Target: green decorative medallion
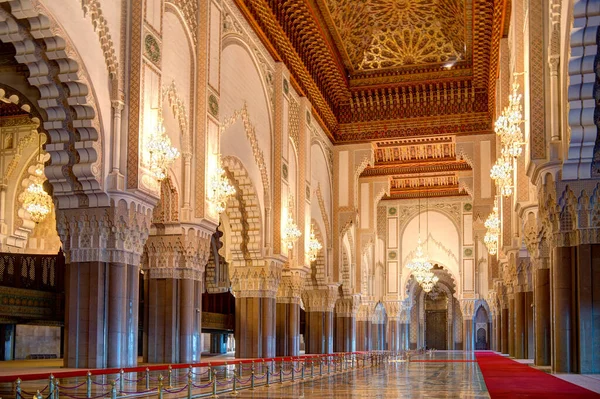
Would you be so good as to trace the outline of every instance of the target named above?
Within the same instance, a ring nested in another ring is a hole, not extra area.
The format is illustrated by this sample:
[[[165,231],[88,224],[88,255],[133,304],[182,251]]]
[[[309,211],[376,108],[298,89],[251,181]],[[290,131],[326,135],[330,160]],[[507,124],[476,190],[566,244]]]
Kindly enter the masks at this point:
[[[390,251],[388,254],[389,259],[396,259],[397,257],[397,252],[395,251]]]
[[[464,256],[467,257],[471,257],[473,254],[473,249],[469,247],[464,249]]]
[[[288,80],[284,78],[283,83],[283,90],[286,95],[289,93],[289,84]]]
[[[398,210],[394,207],[392,207],[388,209],[389,216],[390,215],[396,215],[397,211]]]
[[[154,63],[158,63],[160,61],[161,53],[160,46],[158,42],[154,36],[150,34],[145,35],[144,43],[145,53],[148,58]]]
[[[309,125],[311,122],[311,115],[310,111],[306,111],[306,120]]]
[[[288,166],[284,163],[282,166],[282,174],[284,179],[287,180],[288,176]]]
[[[470,203],[465,203],[463,208],[465,212],[470,212],[472,209],[472,204]]]
[[[217,117],[218,117],[219,110],[219,106],[218,101],[215,95],[212,93],[209,97],[208,101],[209,111],[212,116]]]

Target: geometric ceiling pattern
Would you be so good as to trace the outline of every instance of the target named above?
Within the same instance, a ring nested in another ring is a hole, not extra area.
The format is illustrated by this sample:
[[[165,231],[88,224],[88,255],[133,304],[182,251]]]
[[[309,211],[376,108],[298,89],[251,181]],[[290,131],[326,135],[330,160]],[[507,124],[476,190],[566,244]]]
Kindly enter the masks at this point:
[[[283,61],[291,73],[291,84],[312,103],[314,114],[334,144],[370,142],[377,151],[397,144],[398,151],[407,148],[403,140],[421,139],[420,147],[441,137],[447,139],[462,135],[493,134],[493,124],[500,38],[507,33],[509,0],[234,0],[276,61]],[[395,196],[411,196],[411,188],[419,178],[412,175],[418,168],[425,168],[442,195],[464,195],[458,187],[458,178],[470,167],[455,155],[446,159],[397,160],[380,162],[364,171],[363,175],[389,175]]]

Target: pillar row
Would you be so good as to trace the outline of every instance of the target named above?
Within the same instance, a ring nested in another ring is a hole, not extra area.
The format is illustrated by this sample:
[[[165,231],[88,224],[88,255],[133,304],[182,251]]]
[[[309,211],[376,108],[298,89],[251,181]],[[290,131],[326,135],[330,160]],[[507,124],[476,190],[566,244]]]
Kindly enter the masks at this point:
[[[282,273],[282,277],[278,288],[276,310],[276,356],[298,356],[300,353],[300,296],[303,289],[306,273],[303,269],[296,268],[292,269],[284,269]]]
[[[359,296],[350,296],[338,300],[335,307],[335,329],[334,352],[351,352],[356,351],[356,337],[357,317],[359,302]]]

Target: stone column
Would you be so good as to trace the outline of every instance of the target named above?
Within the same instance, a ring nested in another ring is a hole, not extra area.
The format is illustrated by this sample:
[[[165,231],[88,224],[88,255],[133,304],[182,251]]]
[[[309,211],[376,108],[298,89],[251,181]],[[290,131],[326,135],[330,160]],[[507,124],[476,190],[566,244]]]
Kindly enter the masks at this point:
[[[305,342],[305,353],[310,354],[320,354],[333,353],[334,308],[338,295],[337,291],[338,285],[333,283],[332,285],[314,288],[305,291],[302,296],[306,311]]]
[[[495,343],[494,350],[497,352],[502,352],[502,330],[501,315],[502,309],[500,308],[501,309],[497,309],[496,315],[494,317],[494,323]]]
[[[508,344],[509,338],[508,339],[509,331],[509,312],[507,307],[503,307],[501,311],[501,353],[508,354],[509,350],[509,342]]]
[[[372,310],[373,303],[367,302],[360,305],[357,316],[356,326],[356,351],[368,351],[372,349],[373,328],[372,319]]]
[[[527,359],[534,359],[534,319],[533,296],[533,292],[528,290],[525,294],[525,313],[526,317],[525,324],[525,349],[524,353]]]
[[[57,210],[57,229],[63,245],[67,267],[65,282],[66,295],[64,367],[88,368],[127,367],[137,365],[138,331],[139,268],[140,260],[150,227],[151,205],[121,200],[118,205],[100,208]]]
[[[514,295],[515,325],[515,339],[514,356],[519,359],[523,359],[527,357],[525,349],[526,337],[526,333],[525,329],[526,325],[525,300],[525,292],[516,292]]]
[[[335,331],[334,352],[351,352],[356,351],[356,324],[359,301],[359,297],[356,295],[352,295],[338,300],[335,307]]]
[[[297,268],[292,269],[284,269],[282,272],[282,277],[278,288],[276,310],[276,356],[298,356],[300,352],[300,297],[306,276],[306,270]]]
[[[210,333],[210,354],[223,354],[227,352],[227,334],[223,333]]]
[[[572,361],[574,341],[572,305],[572,297],[573,293],[572,282],[573,263],[575,258],[575,247],[557,247],[553,249],[552,269],[552,284],[553,288],[552,297],[553,323],[552,331],[553,333],[553,352],[552,367],[554,372],[573,372],[573,363]]]
[[[473,322],[475,300],[469,299],[462,299],[460,302],[461,310],[463,318],[463,350],[467,351],[471,351],[475,349],[475,341],[473,328],[474,320]]]
[[[402,350],[406,350],[410,349],[410,307],[403,309],[400,318],[400,325],[401,337],[400,341]]]
[[[534,320],[535,342],[535,365],[540,366],[549,366],[551,361],[551,353],[550,298],[550,268],[540,268],[535,271],[535,284],[534,297],[535,305]]]
[[[515,303],[514,294],[509,294],[508,305],[508,353],[511,357],[515,357],[515,318],[516,320],[515,313]]]
[[[230,268],[232,287],[232,291],[235,297],[235,339],[236,345],[235,356],[239,358],[252,358],[275,357],[276,349],[276,295],[282,272],[282,265],[278,260],[264,259],[266,260],[234,261]]]
[[[387,323],[387,329],[386,333],[387,347],[384,349],[394,352],[403,350],[401,338],[401,326],[400,315],[402,308],[402,302],[398,301],[386,301],[384,304],[388,318]]]
[[[148,363],[188,363],[199,362],[202,349],[200,344],[201,330],[201,304],[203,288],[203,275],[210,244],[210,231],[189,229],[187,234],[155,234],[148,238],[144,263],[145,278],[147,282],[147,298],[145,302],[146,322],[146,342],[144,356]]]

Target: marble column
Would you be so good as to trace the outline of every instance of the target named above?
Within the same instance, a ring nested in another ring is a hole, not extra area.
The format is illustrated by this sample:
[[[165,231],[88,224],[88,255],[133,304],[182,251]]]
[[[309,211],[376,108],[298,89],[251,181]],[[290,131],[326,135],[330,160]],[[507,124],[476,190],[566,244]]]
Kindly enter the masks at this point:
[[[308,289],[302,294],[303,302],[305,306],[306,314],[306,321],[304,341],[305,341],[305,353],[310,354],[322,354],[333,353],[334,308],[337,297],[337,285],[320,287],[316,289]]]
[[[66,262],[65,291],[65,341],[64,367],[77,368],[127,367],[137,365],[138,333],[139,263],[150,225],[151,206],[146,204],[132,202],[130,208],[123,203],[119,208],[115,207],[57,210],[57,230],[62,242]],[[123,220],[123,215],[127,216],[127,224]]]
[[[146,290],[145,311],[145,328],[144,359],[150,363],[190,363],[199,362],[202,350],[201,345],[201,318],[203,283],[203,275],[209,249],[211,232],[203,229],[189,229],[186,234],[156,234],[149,237],[145,248],[146,256],[143,263]]]
[[[525,348],[526,336],[525,328],[526,326],[525,301],[525,292],[516,292],[514,295],[515,325],[515,337],[514,356],[519,359],[523,359],[526,358]]]
[[[551,361],[551,347],[550,291],[550,269],[545,268],[535,270],[535,286],[534,295],[535,305],[534,320],[535,342],[535,365],[540,366],[549,366]]]
[[[358,295],[340,299],[336,302],[335,312],[335,330],[334,352],[352,352],[356,351],[356,326],[359,301]]]
[[[501,315],[502,309],[498,309],[496,314],[494,317],[494,323],[495,343],[494,350],[497,352],[502,352],[502,340],[501,335],[502,337]]]
[[[573,372],[573,349],[575,342],[573,327],[572,301],[573,291],[572,283],[573,263],[575,259],[575,247],[555,247],[553,251],[552,274],[552,284],[553,288],[552,297],[553,323],[552,331],[553,333],[553,353],[552,368],[554,372]]]
[[[276,317],[276,356],[298,356],[300,353],[300,296],[303,290],[306,273],[304,269],[300,268],[285,268],[283,271],[277,294]]]
[[[516,320],[515,313],[515,303],[514,294],[509,294],[508,307],[508,353],[511,357],[515,357],[515,318]]]
[[[385,338],[386,336],[386,349],[395,352],[406,350],[408,347],[407,340],[408,338],[405,332],[405,325],[407,321],[407,307],[405,303],[401,301],[386,301],[384,305],[387,317],[387,323],[385,327],[386,331]]]
[[[227,338],[228,334],[224,333],[210,333],[210,354],[225,354],[227,351]]]
[[[373,304],[368,302],[361,304],[358,310],[356,325],[356,351],[368,351],[373,348],[372,341],[373,336],[372,311]]]
[[[276,353],[276,297],[280,280],[276,276],[282,276],[282,263],[274,259],[266,259],[260,260],[256,259],[250,264],[244,262],[234,263],[230,268],[230,276],[233,293],[235,297],[235,358],[252,358],[275,357]]]
[[[534,359],[535,354],[534,352],[535,348],[534,343],[535,339],[534,334],[534,317],[533,296],[533,292],[528,290],[525,294],[525,308],[526,320],[525,331],[526,335],[525,344],[525,355],[527,359]]]
[[[505,354],[509,354],[509,312],[508,308],[502,308],[501,319],[501,353]]]
[[[470,351],[474,350],[473,324],[473,320],[471,317],[467,318],[463,318],[463,350]]]
[[[574,274],[576,285],[575,299],[577,304],[576,310],[577,314],[575,328],[576,339],[578,344],[575,358],[577,367],[576,372],[584,374],[600,373],[600,332],[600,244],[582,244],[577,247],[577,266]],[[594,231],[594,237],[598,237],[598,231]]]

